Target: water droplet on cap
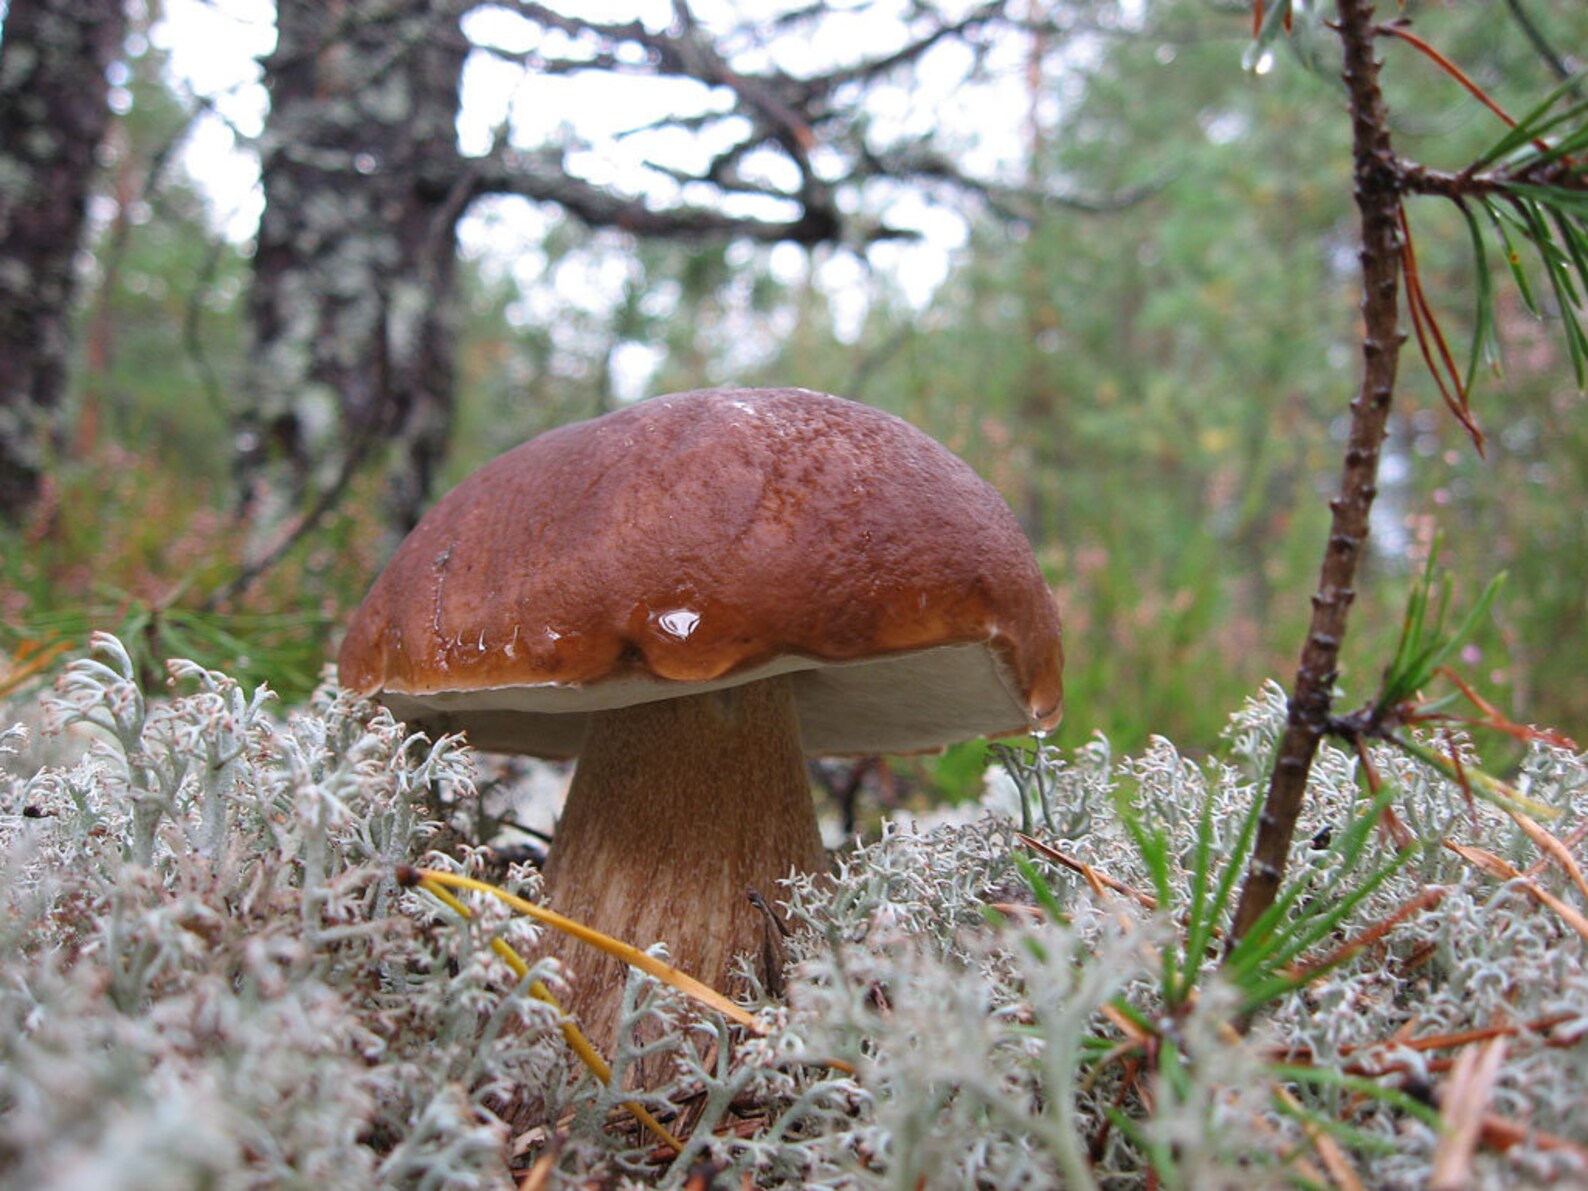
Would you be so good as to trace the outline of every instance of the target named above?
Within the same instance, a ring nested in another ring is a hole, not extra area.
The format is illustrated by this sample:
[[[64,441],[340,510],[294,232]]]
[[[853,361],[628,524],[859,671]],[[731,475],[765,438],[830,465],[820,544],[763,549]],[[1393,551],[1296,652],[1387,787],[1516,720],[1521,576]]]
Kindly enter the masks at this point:
[[[659,614],[656,618],[658,624],[665,633],[681,641],[688,639],[699,623],[700,614],[692,609],[683,608]]]

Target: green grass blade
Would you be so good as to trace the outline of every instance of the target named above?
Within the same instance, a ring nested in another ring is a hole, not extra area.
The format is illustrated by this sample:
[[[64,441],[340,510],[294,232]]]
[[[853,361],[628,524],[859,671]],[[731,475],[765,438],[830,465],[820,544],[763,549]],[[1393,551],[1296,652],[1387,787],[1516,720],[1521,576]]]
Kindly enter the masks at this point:
[[[1380,817],[1395,791],[1387,785],[1373,800],[1366,812],[1353,817],[1339,841],[1340,864],[1319,889],[1313,883],[1317,870],[1309,870],[1288,883],[1274,903],[1225,961],[1225,970],[1243,991],[1248,993],[1248,1011],[1295,985],[1293,977],[1263,974],[1276,972],[1342,923],[1355,907],[1411,858],[1409,854],[1397,856],[1366,875],[1358,888],[1341,892],[1342,885],[1356,877]],[[1309,895],[1308,908],[1300,913],[1292,913],[1304,894]]]
[[[1192,957],[1200,957],[1211,944],[1216,929],[1227,913],[1237,884],[1249,860],[1263,808],[1262,797],[1254,797],[1243,819],[1232,850],[1224,863],[1217,886],[1204,914],[1188,929],[1186,945],[1187,969],[1191,971]],[[1189,985],[1184,994],[1189,997]]]
[[[1588,338],[1574,312],[1581,304],[1581,297],[1572,276],[1573,263],[1570,254],[1555,243],[1538,203],[1531,200],[1524,200],[1519,204],[1528,222],[1531,237],[1546,267],[1546,274],[1554,291],[1563,330],[1565,334],[1578,387],[1588,386]]]

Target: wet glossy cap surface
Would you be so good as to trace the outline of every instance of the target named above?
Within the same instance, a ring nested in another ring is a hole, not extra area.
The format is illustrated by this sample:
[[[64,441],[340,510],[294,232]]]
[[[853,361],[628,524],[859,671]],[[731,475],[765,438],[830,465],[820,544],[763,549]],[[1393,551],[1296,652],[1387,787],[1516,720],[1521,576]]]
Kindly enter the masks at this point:
[[[597,419],[549,431],[487,464],[438,502],[403,543],[350,622],[338,662],[344,686],[379,698],[401,717],[434,730],[466,730],[477,747],[562,756],[576,753],[586,713],[791,672],[807,752],[910,751],[966,738],[1054,726],[1062,710],[1058,611],[1023,535],[1000,495],[952,453],[901,419],[840,398],[798,390],[711,390],[655,398]]]

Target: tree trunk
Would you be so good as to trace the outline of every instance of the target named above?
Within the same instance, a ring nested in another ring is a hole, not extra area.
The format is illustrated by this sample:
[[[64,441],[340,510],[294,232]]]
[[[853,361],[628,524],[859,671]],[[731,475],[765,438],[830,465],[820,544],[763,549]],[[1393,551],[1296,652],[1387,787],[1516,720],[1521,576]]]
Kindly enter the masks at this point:
[[[122,0],[10,0],[0,44],[0,520],[18,521],[39,495],[51,440],[57,434],[67,377],[78,253],[98,147],[109,123],[106,70],[120,50],[126,20]]]
[[[461,72],[468,48],[459,25],[464,0],[281,0],[278,6],[278,45],[265,64],[271,107],[261,151],[265,206],[256,251],[250,313],[254,334],[253,383],[239,438],[239,482],[261,546],[282,529],[289,515],[339,492],[354,469],[380,451],[390,480],[386,525],[400,535],[417,520],[445,446],[454,406],[455,277],[456,223],[466,200],[469,176],[455,143]]]

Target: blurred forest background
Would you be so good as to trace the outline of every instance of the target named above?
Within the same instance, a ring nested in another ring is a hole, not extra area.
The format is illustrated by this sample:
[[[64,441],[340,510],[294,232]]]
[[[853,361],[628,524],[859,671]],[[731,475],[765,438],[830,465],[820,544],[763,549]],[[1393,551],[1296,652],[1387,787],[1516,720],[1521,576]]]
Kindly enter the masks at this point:
[[[418,510],[482,461],[542,430],[642,396],[708,385],[790,384],[831,391],[899,413],[952,447],[1001,489],[1031,535],[1066,618],[1068,710],[1061,744],[1104,731],[1121,750],[1165,734],[1190,751],[1213,748],[1226,715],[1267,676],[1289,680],[1305,627],[1359,361],[1355,214],[1338,50],[1310,4],[1270,57],[1243,70],[1251,8],[1222,0],[1051,1],[637,6],[595,19],[590,6],[419,0],[280,4],[239,18],[276,45],[236,88],[260,95],[260,126],[229,116],[258,184],[241,217],[216,182],[240,167],[198,134],[237,109],[172,70],[175,11],[117,0],[11,0],[0,50],[0,121],[27,120],[18,72],[48,65],[28,38],[64,39],[50,22],[95,25],[103,117],[58,336],[34,325],[56,293],[11,258],[44,247],[4,187],[4,415],[12,481],[0,495],[0,681],[16,687],[92,628],[116,629],[155,657],[192,655],[299,698],[316,680],[346,616]],[[1508,283],[1498,295],[1504,376],[1486,375],[1473,400],[1488,446],[1480,459],[1409,346],[1342,683],[1351,705],[1369,696],[1398,631],[1405,592],[1437,532],[1461,597],[1508,571],[1494,616],[1462,654],[1464,674],[1513,716],[1583,734],[1588,712],[1588,423],[1562,335],[1535,318]],[[1504,106],[1519,115],[1583,63],[1588,6],[1450,1],[1399,10]],[[1454,169],[1496,138],[1501,125],[1410,47],[1381,45],[1400,151]],[[1457,212],[1432,203],[1410,207],[1423,282],[1454,343],[1466,343],[1473,305],[1471,245]],[[630,134],[610,139],[548,83],[596,78]],[[19,370],[28,344],[59,349],[57,377]],[[977,767],[973,757],[931,771],[950,791]]]

